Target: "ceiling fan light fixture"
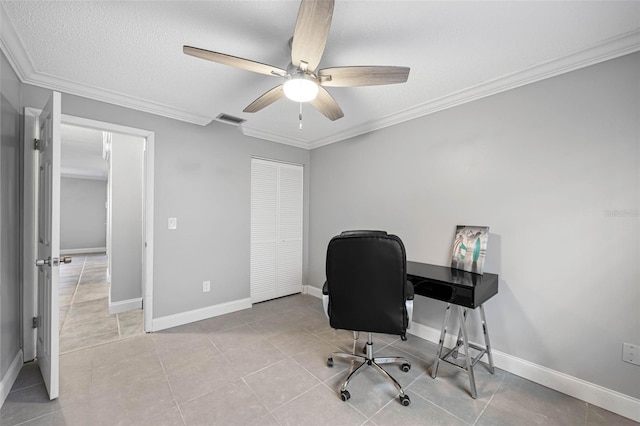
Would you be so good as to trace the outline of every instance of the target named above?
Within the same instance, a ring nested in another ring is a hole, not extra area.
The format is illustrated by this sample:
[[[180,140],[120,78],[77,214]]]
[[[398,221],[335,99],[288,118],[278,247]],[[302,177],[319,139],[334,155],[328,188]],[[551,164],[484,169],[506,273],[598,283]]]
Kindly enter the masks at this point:
[[[286,97],[291,100],[297,102],[308,102],[316,98],[319,89],[317,83],[303,75],[295,75],[292,76],[284,82],[283,89]]]
[[[300,104],[300,118],[302,114],[302,104],[307,102],[323,115],[332,121],[342,118],[344,114],[337,102],[324,87],[345,87],[368,86],[402,83],[407,81],[410,69],[406,67],[388,66],[349,66],[318,69],[326,45],[333,14],[335,0],[301,0],[292,38],[288,41],[291,52],[291,61],[285,69],[262,63],[226,54],[184,45],[183,52],[188,55],[257,73],[282,78],[282,83],[264,93],[242,110],[246,113],[255,113],[285,97]]]

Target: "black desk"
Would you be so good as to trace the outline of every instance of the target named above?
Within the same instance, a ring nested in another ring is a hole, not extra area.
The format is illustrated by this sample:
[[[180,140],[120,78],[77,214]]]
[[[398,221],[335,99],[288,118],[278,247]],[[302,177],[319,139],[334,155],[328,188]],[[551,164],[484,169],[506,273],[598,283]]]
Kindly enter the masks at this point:
[[[489,371],[493,373],[494,369],[488,330],[483,304],[489,299],[498,293],[498,275],[487,273],[481,275],[454,269],[449,267],[413,262],[407,262],[407,278],[414,286],[414,294],[447,302],[445,315],[438,345],[437,357],[431,373],[432,378],[436,378],[439,361],[444,361],[466,371],[469,377],[472,397],[476,399],[477,393],[473,369],[476,363],[486,354],[489,362]],[[466,326],[467,310],[479,308],[485,343],[485,348],[469,343]],[[452,304],[457,307],[459,323],[458,337],[455,346],[442,355]],[[455,361],[458,357],[460,348],[464,348],[464,356],[465,364],[461,365]],[[474,349],[479,352],[472,360],[469,349]]]
[[[408,261],[407,266],[407,278],[414,286],[414,292],[419,295],[474,309],[479,306],[498,293],[498,275],[487,273],[480,275],[447,267]]]

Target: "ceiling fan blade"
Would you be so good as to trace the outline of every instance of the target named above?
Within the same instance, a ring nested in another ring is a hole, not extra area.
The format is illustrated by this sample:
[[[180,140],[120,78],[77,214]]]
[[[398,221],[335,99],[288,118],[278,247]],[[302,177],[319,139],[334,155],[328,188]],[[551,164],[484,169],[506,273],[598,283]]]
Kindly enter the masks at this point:
[[[281,84],[268,91],[259,97],[243,110],[243,112],[252,113],[259,111],[264,108],[270,105],[276,101],[284,97],[283,85]]]
[[[392,66],[349,66],[343,67],[327,68],[319,70],[318,75],[321,85],[329,87],[344,87],[367,86],[393,84],[406,82],[409,74],[410,68],[406,67]]]
[[[230,66],[268,75],[276,75],[283,76],[287,73],[285,70],[269,65],[217,52],[210,51],[185,45],[183,48],[183,52],[188,55],[211,61]]]
[[[291,49],[292,64],[302,69],[301,62],[307,63],[307,69],[312,72],[316,70],[321,59],[326,43],[331,23],[334,6],[334,0],[302,0],[299,10],[296,22]]]
[[[335,100],[327,90],[320,86],[318,87],[319,91],[315,99],[309,102],[315,108],[324,115],[332,121],[342,118],[345,115]]]

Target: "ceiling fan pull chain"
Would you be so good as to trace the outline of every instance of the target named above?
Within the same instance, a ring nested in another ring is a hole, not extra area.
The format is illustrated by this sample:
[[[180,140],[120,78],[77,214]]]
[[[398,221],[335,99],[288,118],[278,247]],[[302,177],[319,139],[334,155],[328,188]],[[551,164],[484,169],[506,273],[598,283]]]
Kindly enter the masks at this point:
[[[302,102],[298,105],[300,105],[299,114],[299,130],[302,130],[303,126],[303,121],[302,123],[303,118],[302,111],[303,104]]]

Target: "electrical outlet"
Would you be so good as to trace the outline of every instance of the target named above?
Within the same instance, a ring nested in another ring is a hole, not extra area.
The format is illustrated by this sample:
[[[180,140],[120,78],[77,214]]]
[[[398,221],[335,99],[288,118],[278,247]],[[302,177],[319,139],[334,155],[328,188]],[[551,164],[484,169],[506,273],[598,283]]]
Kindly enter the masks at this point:
[[[204,292],[210,292],[211,287],[211,283],[208,279],[207,281],[203,281],[203,285],[202,290]]]
[[[173,230],[177,229],[177,218],[168,218],[168,228],[169,230]]]
[[[623,343],[623,355],[622,359],[626,362],[637,365],[640,365],[640,346],[627,343]]]

